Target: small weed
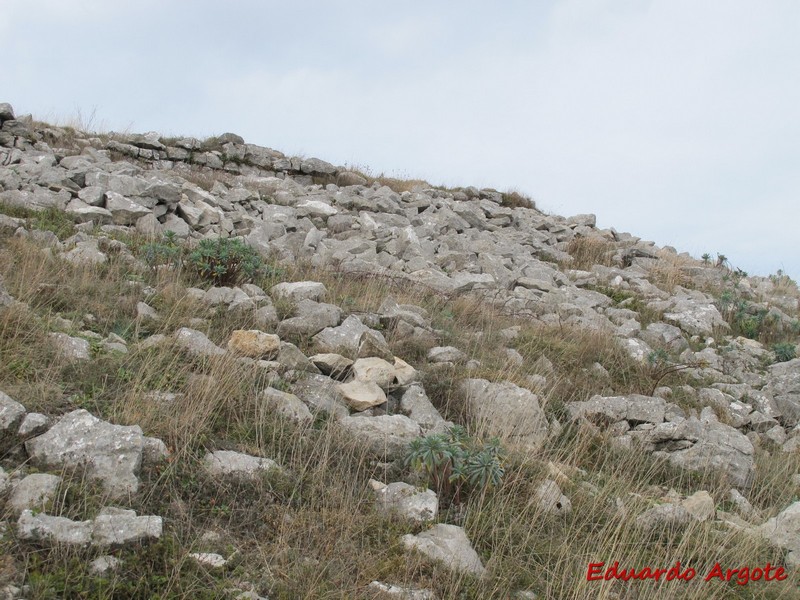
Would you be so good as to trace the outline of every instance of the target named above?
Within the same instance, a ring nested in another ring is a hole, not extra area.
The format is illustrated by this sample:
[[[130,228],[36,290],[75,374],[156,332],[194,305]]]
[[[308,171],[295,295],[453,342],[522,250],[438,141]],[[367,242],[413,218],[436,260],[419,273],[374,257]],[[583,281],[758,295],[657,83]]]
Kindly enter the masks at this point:
[[[796,358],[796,345],[788,342],[781,342],[773,345],[772,348],[776,358],[776,362],[786,362]]]

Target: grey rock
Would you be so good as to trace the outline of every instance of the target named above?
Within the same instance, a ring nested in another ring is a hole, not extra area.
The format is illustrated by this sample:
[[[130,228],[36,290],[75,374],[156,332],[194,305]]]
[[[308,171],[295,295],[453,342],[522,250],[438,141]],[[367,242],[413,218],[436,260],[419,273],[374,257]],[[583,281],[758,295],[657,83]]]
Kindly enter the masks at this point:
[[[225,566],[228,562],[222,555],[215,553],[189,553],[187,556],[203,567],[214,569],[219,569]]]
[[[222,356],[227,352],[215,344],[204,334],[196,330],[186,327],[182,327],[176,331],[173,338],[176,344],[185,350],[190,354],[198,356]]]
[[[558,516],[565,516],[570,514],[572,510],[571,501],[564,495],[556,482],[552,480],[548,479],[537,487],[535,494],[535,498],[540,508],[547,514]]]
[[[679,328],[665,323],[657,322],[650,324],[643,330],[638,335],[652,347],[658,347],[665,348],[673,352],[680,352],[690,347]]]
[[[102,509],[92,523],[92,545],[99,547],[121,547],[129,544],[158,539],[161,537],[163,527],[162,518],[158,516],[137,516],[136,511],[107,507]]]
[[[387,485],[375,480],[369,480],[376,497],[376,504],[382,512],[393,512],[404,518],[420,523],[435,520],[438,514],[438,499],[436,493],[428,489],[422,490],[403,482],[395,482]]]
[[[15,119],[14,111],[12,105],[8,103],[0,103],[0,124],[4,121],[13,120]]]
[[[39,511],[46,510],[53,499],[61,482],[61,477],[49,474],[35,473],[26,476],[15,485],[8,502],[13,511],[18,514],[27,509]]]
[[[780,415],[779,419],[785,426],[792,427],[800,424],[800,358],[796,358],[789,361],[779,363],[769,366],[767,384],[762,391],[774,399],[774,404]]]
[[[319,374],[319,371],[307,357],[294,345],[290,343],[281,341],[280,348],[275,361],[281,365],[287,370],[291,370],[315,374]]]
[[[467,379],[460,383],[459,388],[472,412],[479,431],[484,435],[498,437],[502,440],[534,448],[539,446],[547,436],[548,424],[543,411],[539,404],[538,397],[527,389],[519,387],[509,382],[493,383],[483,379]]]
[[[295,395],[277,390],[273,388],[266,388],[261,395],[264,401],[279,414],[299,424],[307,424],[313,421],[313,416],[306,405]]]
[[[304,299],[298,302],[295,312],[295,316],[279,323],[277,333],[281,338],[288,337],[309,337],[313,336],[327,327],[335,327],[341,319],[341,309],[334,305]]]
[[[261,474],[276,469],[280,470],[278,464],[273,460],[232,451],[215,451],[207,454],[203,462],[204,468],[209,475],[216,477],[231,477],[236,479],[251,480],[258,478]]]
[[[719,422],[710,409],[704,409],[702,420],[692,417],[676,422],[661,423],[646,431],[635,432],[647,449],[663,452],[673,465],[686,470],[703,472],[714,470],[726,474],[731,484],[737,487],[749,488],[752,483],[754,475],[754,447],[746,436],[734,428]]]
[[[656,506],[644,512],[637,517],[635,521],[636,527],[647,532],[659,531],[666,528],[685,528],[692,520],[692,515],[688,512],[686,508],[679,504],[665,503]]]
[[[313,337],[313,341],[317,350],[322,353],[342,353],[354,356],[357,354],[361,338],[364,333],[371,331],[370,328],[363,324],[359,318],[353,315],[349,315],[338,327],[329,327],[322,330]]]
[[[335,379],[342,379],[350,373],[353,361],[339,354],[333,353],[320,353],[308,358],[324,375],[329,376]]]
[[[105,209],[111,213],[114,223],[118,225],[134,225],[138,219],[151,213],[149,209],[120,194],[109,190],[106,195]]]
[[[785,550],[792,552],[800,552],[800,501],[794,502],[776,516],[770,519],[760,526],[756,528],[756,532],[762,537],[767,540],[773,545]]]
[[[421,435],[421,430],[418,424],[407,417],[402,415],[382,415],[371,417],[363,416],[355,417],[347,416],[338,421],[339,425],[361,440],[373,455],[388,460],[398,459],[404,456],[411,441]]]
[[[105,555],[93,559],[89,564],[89,572],[95,575],[101,575],[111,573],[115,571],[120,567],[121,563],[120,559],[110,555]]]
[[[445,420],[434,406],[426,394],[422,385],[416,384],[410,387],[402,396],[399,409],[415,422],[417,422],[425,433],[433,432],[438,433],[444,432],[448,426],[453,425]]]
[[[107,492],[113,497],[121,497],[137,491],[139,483],[137,474],[141,464],[143,447],[143,436],[140,427],[114,425],[96,418],[85,410],[79,409],[66,414],[46,433],[25,442],[27,453],[35,464],[50,468],[85,468],[89,476],[101,480]]]
[[[142,460],[143,464],[156,464],[169,458],[170,454],[166,444],[161,440],[157,438],[147,436],[143,436],[143,441]]]
[[[321,301],[327,295],[327,290],[322,283],[310,281],[303,281],[301,282],[286,282],[275,285],[270,289],[270,294],[274,300],[289,300],[295,302],[302,300],[306,300]]]
[[[368,591],[375,594],[379,594],[378,598],[391,598],[399,600],[437,600],[437,596],[432,591],[425,589],[403,587],[384,583],[377,581],[373,581],[367,587]]]
[[[349,411],[337,388],[337,382],[328,377],[320,375],[310,375],[293,385],[293,391],[310,409],[313,414],[322,411],[328,413],[336,419],[340,419],[349,415]]]
[[[24,406],[10,397],[0,390],[0,433],[2,433],[4,439],[8,439],[12,433],[16,433],[17,428],[25,417],[26,411]]]
[[[48,515],[41,513],[35,515],[29,510],[24,510],[17,521],[17,531],[20,539],[55,544],[86,546],[90,545],[92,534],[92,521],[73,521],[67,518]]]
[[[416,550],[431,559],[441,561],[448,567],[456,571],[467,573],[480,577],[485,574],[486,570],[463,529],[455,525],[439,524],[429,530],[416,535],[407,534],[403,536],[402,541],[406,548]]]
[[[107,262],[107,256],[99,250],[98,245],[96,240],[90,240],[76,243],[74,248],[62,254],[64,259],[71,263],[85,265],[102,264]]]
[[[427,358],[429,362],[438,363],[448,362],[455,363],[461,363],[465,362],[467,358],[466,354],[457,348],[450,346],[444,347],[436,347],[432,348],[428,351]]]
[[[664,313],[664,320],[677,326],[690,335],[708,336],[713,334],[715,328],[728,329],[729,327],[715,306],[709,303],[705,304],[698,300],[684,296],[675,298],[670,312]]]
[[[595,424],[608,426],[609,424],[624,420],[634,424],[643,423],[661,424],[665,418],[666,402],[661,398],[633,394],[626,396],[615,396],[611,397],[593,396],[590,400],[583,402],[571,402],[566,405],[573,419],[584,418]]]

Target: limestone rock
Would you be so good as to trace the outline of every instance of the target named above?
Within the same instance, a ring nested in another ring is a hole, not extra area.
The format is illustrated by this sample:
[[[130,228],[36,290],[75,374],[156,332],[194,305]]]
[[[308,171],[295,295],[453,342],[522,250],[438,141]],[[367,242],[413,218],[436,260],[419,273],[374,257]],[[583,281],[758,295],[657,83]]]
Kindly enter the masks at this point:
[[[370,484],[376,496],[376,503],[380,510],[386,512],[393,512],[404,518],[418,522],[424,522],[435,520],[438,513],[438,499],[436,493],[428,489],[422,490],[403,482],[395,482],[387,485],[375,480],[370,480]]]
[[[52,340],[59,356],[70,362],[82,361],[90,359],[90,345],[88,341],[82,338],[68,336],[67,334],[61,333],[50,333],[49,336]]]
[[[450,362],[453,363],[461,363],[465,362],[467,358],[466,354],[457,348],[450,346],[444,347],[436,347],[432,348],[428,351],[427,358],[429,362],[436,363]]]
[[[137,516],[136,511],[109,507],[102,509],[94,520],[92,526],[92,545],[100,547],[121,547],[128,544],[137,543],[152,539],[159,539],[162,534],[162,518],[158,516]]]
[[[635,525],[639,528],[647,532],[656,531],[669,528],[684,528],[692,521],[692,515],[688,512],[686,508],[679,504],[665,503],[656,506],[644,512],[636,518]]]
[[[373,581],[367,586],[367,590],[373,593],[380,594],[377,598],[385,598],[401,600],[437,600],[437,596],[432,591],[424,589],[403,587],[395,585],[386,584],[378,581]]]
[[[8,441],[10,435],[16,433],[17,428],[20,424],[25,416],[26,412],[25,407],[8,396],[4,392],[0,391],[0,432],[4,440]]]
[[[294,384],[292,390],[310,409],[313,414],[321,411],[329,414],[336,419],[349,416],[349,411],[337,388],[337,382],[327,377],[320,375],[310,375]]]
[[[414,384],[403,394],[400,404],[400,410],[406,414],[409,418],[418,423],[425,433],[433,432],[438,433],[444,432],[450,423],[444,420],[438,411],[431,402],[421,384]]]
[[[381,388],[385,390],[389,389],[395,382],[395,372],[394,365],[381,358],[373,357],[357,359],[352,368],[355,380],[359,382],[376,384]]]
[[[363,411],[369,408],[383,404],[387,401],[386,394],[376,382],[355,380],[348,383],[337,385],[338,389],[347,404],[356,411]]]
[[[256,479],[260,474],[275,469],[280,469],[276,462],[270,459],[232,451],[215,451],[207,454],[203,462],[204,468],[209,475],[219,477],[229,477],[246,480]]]
[[[459,388],[466,400],[482,434],[493,437],[498,437],[502,440],[536,448],[546,437],[548,432],[548,423],[538,401],[538,397],[528,390],[507,382],[501,383],[492,383],[483,379],[465,379]]]
[[[17,529],[19,537],[24,540],[82,546],[87,546],[91,542],[92,530],[92,521],[86,521],[76,522],[64,517],[51,516],[41,513],[35,515],[29,510],[24,510],[17,521]]]
[[[313,337],[313,341],[317,350],[322,353],[338,353],[342,352],[354,356],[358,351],[361,338],[364,333],[371,331],[370,328],[363,324],[359,318],[353,315],[349,315],[339,326],[325,328]]]
[[[313,421],[313,416],[306,405],[295,395],[277,390],[273,388],[266,388],[262,393],[262,397],[276,412],[298,424],[307,424]]]
[[[234,330],[228,343],[228,350],[235,354],[252,358],[261,358],[268,359],[273,358],[277,355],[280,348],[280,338],[276,335],[267,333],[257,330]]]
[[[774,402],[781,415],[781,421],[787,426],[792,427],[800,424],[800,357],[788,361],[775,364],[769,367],[767,384],[764,388],[763,392],[774,398]]]
[[[190,354],[197,356],[220,356],[226,354],[226,351],[215,344],[202,332],[186,327],[181,327],[174,333],[174,339],[176,343]]]
[[[327,290],[322,283],[310,281],[304,281],[300,282],[286,282],[275,285],[270,289],[270,294],[274,300],[288,300],[296,302],[303,300],[321,301],[327,295]]]
[[[757,533],[773,545],[791,552],[800,553],[800,501],[796,501],[790,505],[776,516],[770,519],[756,529]]]
[[[139,483],[137,474],[141,464],[143,448],[143,435],[140,427],[114,425],[96,418],[85,410],[79,409],[66,414],[46,433],[25,442],[27,452],[33,462],[45,467],[85,468],[91,477],[101,480],[107,492],[114,497],[120,497],[137,491]]]
[[[27,509],[39,511],[46,510],[54,497],[57,489],[61,482],[61,477],[49,474],[36,473],[28,475],[16,484],[9,499],[9,506],[18,514]]]
[[[353,361],[339,354],[333,353],[324,353],[311,356],[309,359],[322,373],[335,379],[342,379],[348,375],[354,362]]]
[[[719,422],[709,409],[703,414],[703,421],[693,417],[677,422],[662,423],[649,430],[637,433],[637,437],[650,449],[663,452],[673,465],[686,470],[703,472],[709,469],[720,471],[726,474],[731,484],[739,487],[748,488],[752,483],[754,475],[754,447],[746,436],[734,428]]]
[[[339,421],[340,426],[363,441],[365,445],[373,455],[390,460],[402,458],[407,451],[410,442],[422,434],[419,425],[404,415],[382,415],[372,417],[360,416],[356,417],[346,416]]]
[[[537,487],[535,494],[535,498],[540,508],[547,514],[559,516],[565,516],[570,514],[572,510],[571,501],[564,495],[556,482],[552,480],[548,479]]]
[[[715,516],[716,512],[715,503],[710,494],[706,491],[699,491],[681,501],[681,506],[687,510],[687,511],[695,520],[702,521],[712,520]]]
[[[633,424],[644,423],[658,424],[663,422],[665,417],[666,402],[660,398],[632,394],[627,396],[613,396],[609,397],[595,396],[584,402],[571,402],[566,405],[573,419],[582,417],[598,425],[607,425],[625,420]]]
[[[278,335],[282,338],[289,337],[311,337],[328,327],[335,327],[341,319],[341,309],[336,306],[307,299],[302,299],[297,304],[294,317],[289,318],[279,323],[277,330]]]
[[[454,570],[481,577],[486,571],[478,555],[472,547],[467,535],[461,527],[447,524],[439,524],[429,530],[416,535],[407,534],[403,536],[402,540],[406,548],[416,550],[431,559],[442,561],[445,565]]]

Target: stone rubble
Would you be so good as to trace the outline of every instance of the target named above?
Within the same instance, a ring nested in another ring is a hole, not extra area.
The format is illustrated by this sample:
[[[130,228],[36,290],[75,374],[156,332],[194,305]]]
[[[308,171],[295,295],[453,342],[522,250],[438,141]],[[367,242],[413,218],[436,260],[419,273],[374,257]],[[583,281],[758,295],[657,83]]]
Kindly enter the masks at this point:
[[[601,392],[563,407],[570,423],[610,437],[620,447],[651,453],[683,471],[721,473],[730,485],[727,498],[739,516],[720,511],[707,491],[661,503],[637,514],[634,525],[647,532],[714,520],[754,532],[788,553],[787,564],[800,564],[798,502],[756,527],[761,517],[744,495],[756,480],[756,451],[800,453],[800,358],[779,362],[768,345],[732,334],[729,309],[708,290],[724,286],[726,272],[629,234],[598,228],[595,215],[558,216],[507,203],[502,193],[488,189],[441,190],[422,185],[401,193],[316,158],[297,158],[251,144],[234,134],[220,135],[214,148],[192,139],[168,139],[153,133],[92,137],[79,133],[75,149],[53,148],[51,136],[0,103],[0,204],[36,211],[59,208],[75,221],[77,233],[67,239],[28,227],[26,219],[0,215],[0,231],[35,241],[44,251],[96,272],[117,259],[136,266],[138,260],[112,233],[135,231],[155,239],[170,231],[186,245],[217,237],[238,239],[279,264],[302,263],[359,278],[426,290],[443,299],[461,296],[495,306],[510,317],[594,332],[613,340],[645,368],[664,354],[703,385],[657,387],[648,395],[619,393],[603,364],[585,368]],[[196,311],[183,326],[129,345],[121,336],[91,334],[78,317],[62,320],[46,340],[57,360],[74,367],[89,364],[99,352],[126,352],[167,344],[197,360],[234,361],[265,373],[266,388],[258,390],[259,407],[308,428],[324,415],[378,461],[400,461],[415,438],[451,428],[427,396],[425,374],[483,369],[466,347],[449,346],[428,310],[387,296],[374,314],[349,314],[339,289],[308,280],[278,283],[266,291],[252,284],[187,289],[185,301]],[[107,505],[91,520],[75,521],[47,512],[67,470],[81,470],[101,483],[109,499],[121,501],[139,492],[141,465],[172,459],[166,444],[135,426],[114,425],[81,409],[56,416],[31,412],[0,390],[0,451],[7,452],[13,468],[24,462],[53,473],[0,472],[0,488],[23,540],[106,548],[160,538],[163,520]],[[568,426],[544,415],[548,386],[560,381],[559,367],[542,355],[531,366],[514,346],[522,332],[518,324],[497,334],[509,368],[531,367],[523,388],[511,375],[500,381],[461,376],[455,388],[482,436],[497,437],[514,449],[534,452]],[[403,536],[404,545],[459,571],[481,576],[486,570],[462,528],[442,523],[420,534]],[[371,481],[378,508],[417,522],[437,520],[437,494],[398,481],[388,484]],[[771,279],[743,276],[737,289],[781,331],[793,331],[799,299],[775,293]],[[250,481],[281,467],[272,459],[226,450],[209,451],[201,463],[208,478]],[[575,475],[552,465],[547,479],[535,487],[531,499],[546,514],[570,518]],[[209,319],[218,310],[248,316],[247,329],[234,329],[220,347],[209,338]],[[167,319],[150,289],[135,306],[136,327],[154,327]],[[610,247],[610,261],[592,266],[577,264],[569,245],[588,241]],[[375,581],[368,588],[387,597],[434,598],[433,593]],[[678,286],[658,285],[658,271],[684,256]],[[423,369],[402,352],[395,357],[388,342],[400,339],[427,361]],[[216,553],[194,553],[189,556],[209,568],[225,567],[226,559]],[[0,278],[0,311],[26,307],[14,298]],[[197,170],[220,177],[209,191],[189,181]],[[96,558],[90,568],[99,573],[116,569],[114,556]],[[167,404],[183,401],[177,394],[147,390],[151,400]]]

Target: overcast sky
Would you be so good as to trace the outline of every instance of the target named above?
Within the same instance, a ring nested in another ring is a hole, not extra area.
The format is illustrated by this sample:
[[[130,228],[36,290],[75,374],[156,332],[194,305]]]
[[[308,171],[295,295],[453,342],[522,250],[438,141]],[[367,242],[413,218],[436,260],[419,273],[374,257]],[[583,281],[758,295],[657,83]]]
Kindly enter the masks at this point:
[[[215,0],[0,0],[0,101],[10,101],[17,112],[64,123],[80,113],[102,129],[204,136],[231,131],[256,144],[394,175],[424,178],[435,184],[485,186],[519,190],[532,196],[542,210],[558,214],[596,213],[599,227],[612,227],[695,255],[724,253],[733,265],[762,276],[780,269],[800,278],[800,2],[795,0],[591,0],[422,2]]]

